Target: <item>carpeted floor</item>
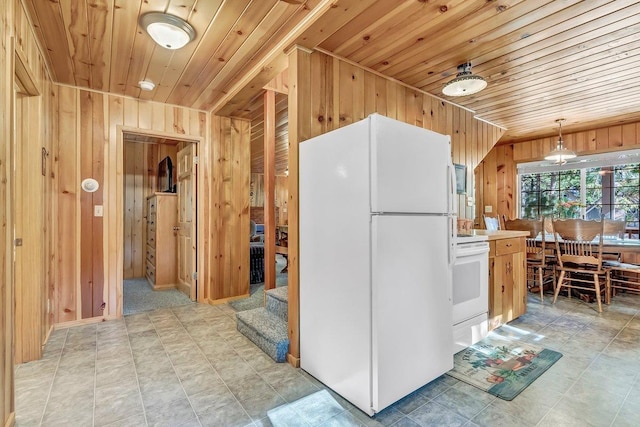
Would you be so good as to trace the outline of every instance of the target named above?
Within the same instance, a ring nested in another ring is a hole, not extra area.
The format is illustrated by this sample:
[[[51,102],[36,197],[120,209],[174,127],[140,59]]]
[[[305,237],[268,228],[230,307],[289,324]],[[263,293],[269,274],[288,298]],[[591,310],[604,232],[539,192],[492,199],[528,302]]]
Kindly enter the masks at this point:
[[[230,302],[229,305],[236,311],[244,311],[260,307],[264,305],[264,282],[250,284],[250,297]],[[286,266],[286,260],[282,255],[278,254],[276,257],[276,287],[286,286],[288,282],[288,276],[287,272],[281,273],[282,269]]]
[[[191,303],[190,299],[185,295],[176,289],[172,289],[160,291],[154,291],[148,283],[146,278],[137,278],[133,279],[128,279],[123,281],[123,297],[124,303],[123,314],[125,315],[144,312],[154,310],[159,308],[174,307]]]

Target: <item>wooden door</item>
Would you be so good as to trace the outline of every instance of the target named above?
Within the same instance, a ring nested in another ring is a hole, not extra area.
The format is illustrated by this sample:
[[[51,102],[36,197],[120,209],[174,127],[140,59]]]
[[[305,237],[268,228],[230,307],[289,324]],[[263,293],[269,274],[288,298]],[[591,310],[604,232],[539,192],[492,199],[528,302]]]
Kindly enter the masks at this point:
[[[196,300],[196,216],[196,175],[197,171],[196,160],[196,144],[190,144],[178,151],[177,162],[178,226],[178,283],[179,289],[190,297],[192,301]]]

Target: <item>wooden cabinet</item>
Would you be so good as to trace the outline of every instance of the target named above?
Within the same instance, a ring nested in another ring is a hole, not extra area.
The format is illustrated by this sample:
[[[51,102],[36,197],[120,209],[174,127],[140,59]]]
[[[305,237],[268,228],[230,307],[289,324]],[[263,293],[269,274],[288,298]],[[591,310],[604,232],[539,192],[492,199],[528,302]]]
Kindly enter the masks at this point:
[[[493,329],[518,317],[526,312],[526,273],[525,240],[523,236],[493,240],[490,240],[489,267],[489,328]]]
[[[175,288],[177,280],[177,231],[173,228],[177,227],[177,195],[173,193],[157,193],[147,198],[147,235],[146,258],[146,277],[155,290]]]

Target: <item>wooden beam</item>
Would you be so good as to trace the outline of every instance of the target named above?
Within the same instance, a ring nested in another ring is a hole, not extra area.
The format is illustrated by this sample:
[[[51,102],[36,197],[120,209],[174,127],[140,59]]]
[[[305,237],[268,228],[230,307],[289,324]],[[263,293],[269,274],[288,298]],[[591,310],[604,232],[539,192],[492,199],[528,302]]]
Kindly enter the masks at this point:
[[[267,90],[264,95],[264,221],[265,230],[264,253],[265,270],[264,289],[266,290],[275,288],[275,197],[275,92],[271,90]]]
[[[226,91],[211,108],[211,112],[217,115],[223,116],[231,114],[240,105],[245,105],[254,93],[263,87],[285,69],[287,65],[286,56],[283,52],[301,36],[319,19],[334,6],[334,0],[321,0],[313,10],[291,31],[249,70]]]

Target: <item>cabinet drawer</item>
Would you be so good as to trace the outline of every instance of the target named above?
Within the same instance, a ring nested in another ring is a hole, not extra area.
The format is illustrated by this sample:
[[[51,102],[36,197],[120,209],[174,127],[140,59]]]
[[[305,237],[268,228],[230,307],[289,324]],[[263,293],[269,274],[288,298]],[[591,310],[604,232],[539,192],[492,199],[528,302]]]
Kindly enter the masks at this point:
[[[154,285],[155,285],[155,267],[152,265],[148,263],[146,265],[146,276],[150,283]]]
[[[155,219],[150,219],[147,223],[147,230],[148,234],[155,234],[156,228],[156,223]]]
[[[156,238],[155,229],[152,231],[148,230],[147,237],[147,245],[153,248],[157,247],[156,246]]]
[[[155,214],[156,210],[156,199],[155,197],[153,198],[148,199],[147,213],[148,215]]]
[[[147,245],[146,250],[146,258],[148,261],[150,263],[154,265],[156,264],[155,255],[155,248]]]
[[[510,239],[506,239],[498,240],[495,243],[495,255],[498,256],[519,252],[522,250],[521,245],[521,240],[523,239],[517,238]]]

